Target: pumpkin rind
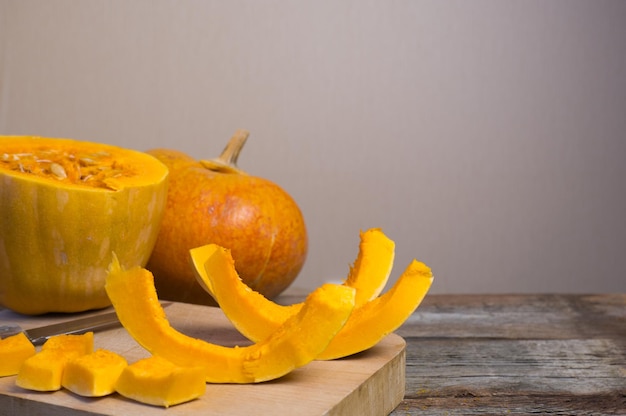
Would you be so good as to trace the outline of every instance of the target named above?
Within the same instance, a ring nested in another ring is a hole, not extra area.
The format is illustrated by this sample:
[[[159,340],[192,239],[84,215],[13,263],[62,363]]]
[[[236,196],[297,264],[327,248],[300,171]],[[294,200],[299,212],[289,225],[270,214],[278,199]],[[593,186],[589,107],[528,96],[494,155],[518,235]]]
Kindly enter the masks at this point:
[[[272,299],[286,289],[295,279],[304,265],[308,248],[308,239],[304,217],[296,202],[284,189],[269,180],[248,174],[237,168],[234,162],[248,134],[246,130],[238,130],[235,134],[218,160],[196,160],[181,152],[168,149],[153,149],[148,151],[168,166],[170,170],[170,188],[161,230],[147,267],[154,275],[157,288],[163,299],[186,302],[215,305],[214,300],[198,287],[193,268],[189,263],[189,249],[212,243],[231,249],[241,278],[252,288]]]
[[[354,307],[355,290],[346,286],[327,284],[310,294],[300,311],[289,318],[268,337],[252,345],[240,347],[227,347],[214,344],[182,334],[171,326],[164,311],[159,302],[152,273],[138,266],[124,271],[115,260],[107,277],[105,287],[121,322],[132,337],[152,354],[161,356],[175,364],[186,367],[203,366],[205,373],[206,381],[214,383],[255,383],[279,378],[296,368],[306,365],[321,353],[347,320]]]
[[[15,311],[26,314],[40,314],[50,312],[74,312],[105,307],[111,304],[104,290],[104,282],[112,250],[118,253],[121,262],[127,267],[146,264],[156,240],[166,202],[168,170],[161,162],[142,152],[102,144],[72,140],[15,136],[0,136],[0,158],[11,158],[15,155],[53,150],[78,154],[95,154],[102,152],[112,155],[123,174],[119,177],[109,177],[106,185],[97,187],[58,178],[51,174],[45,175],[29,174],[11,168],[17,165],[0,162],[0,303]]]

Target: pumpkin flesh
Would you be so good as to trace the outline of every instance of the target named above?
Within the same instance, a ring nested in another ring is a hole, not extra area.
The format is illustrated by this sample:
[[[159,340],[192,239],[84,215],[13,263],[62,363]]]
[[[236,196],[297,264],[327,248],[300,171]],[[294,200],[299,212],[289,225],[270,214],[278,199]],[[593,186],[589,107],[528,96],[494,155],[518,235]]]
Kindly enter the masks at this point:
[[[213,243],[190,250],[191,260],[195,270],[197,280],[201,287],[210,294],[227,314],[232,323],[243,335],[252,340],[261,340],[268,336],[289,317],[299,311],[303,304],[281,305],[269,301],[262,294],[253,290],[243,282],[235,268],[233,258],[230,252],[214,256],[215,251],[222,249]],[[395,244],[378,227],[360,233],[360,241],[358,254],[343,284],[356,289],[355,309],[377,297],[384,287],[389,277],[393,265]],[[220,290],[214,290],[213,285],[220,285]],[[248,311],[257,311],[252,314]]]
[[[206,387],[204,376],[204,370],[200,367],[180,367],[161,357],[153,356],[137,361],[125,367],[116,383],[116,391],[123,396],[147,404],[165,407],[165,408],[199,398],[204,394]]]
[[[398,328],[417,308],[430,288],[433,278],[430,268],[414,259],[389,291],[355,308],[345,324],[326,348],[316,359],[326,360],[344,357],[363,351],[373,346],[387,335]],[[237,276],[232,257],[228,250],[213,246],[207,246],[201,252],[205,260],[203,272],[198,272],[198,279],[206,278],[210,281],[204,285],[212,287],[215,297],[224,313],[238,330],[251,341],[258,341],[275,331],[285,320],[298,311],[298,304],[284,306],[278,304],[247,287]],[[201,263],[197,258],[195,264]]]
[[[132,337],[141,345],[154,355],[158,355],[179,366],[190,367],[200,366],[204,368],[206,381],[216,383],[255,383],[277,378],[315,359],[345,323],[354,306],[355,289],[339,285],[325,285],[310,295],[299,312],[290,317],[268,337],[252,345],[240,347],[227,347],[214,344],[182,334],[171,326],[163,309],[160,304],[154,284],[154,277],[148,270],[138,267],[125,270],[114,260],[107,278],[105,287],[121,322]]]
[[[51,338],[44,344],[39,352],[24,361],[17,375],[16,381],[16,385],[25,389],[39,391],[56,391],[61,389],[63,372],[68,361],[76,357],[82,356],[93,352],[93,332],[88,332],[81,335],[59,335]]]
[[[350,318],[342,329],[326,348],[316,359],[321,360],[330,360],[344,357],[367,350],[375,345],[386,336],[400,327],[418,307],[427,293],[433,281],[433,276],[430,268],[420,261],[413,260],[390,289],[382,295],[354,310]]]
[[[114,392],[117,381],[122,372],[128,365],[126,359],[122,356],[114,352],[102,349],[99,349],[92,353],[73,358],[66,363],[62,376],[61,386],[81,396],[88,397],[100,397],[105,396]]]
[[[393,267],[395,252],[395,242],[387,237],[380,228],[375,228],[360,232],[360,241],[358,254],[356,259],[352,266],[344,284],[356,289],[356,297],[355,306],[358,307],[377,297],[383,290],[387,282]]]
[[[36,353],[36,348],[26,336],[23,332],[2,339],[0,339],[0,377],[15,375],[17,374],[23,362]]]
[[[395,253],[395,243],[390,239],[378,228],[373,228],[361,233],[358,253],[355,261],[350,267],[349,273],[343,284],[356,289],[355,308],[377,297],[386,285],[392,269]],[[219,246],[215,244],[207,244],[190,250],[190,255],[196,278],[201,287],[215,299],[216,295],[214,291],[211,277],[207,275],[207,270],[205,263]],[[253,290],[247,290],[247,299],[258,304],[263,303],[263,299],[255,299],[255,297],[263,295]],[[231,270],[222,268],[222,272],[227,273],[228,280],[242,280],[239,274],[235,276],[228,274]],[[278,309],[267,310],[266,315],[282,314]],[[294,312],[302,305],[298,304],[290,305]],[[230,290],[245,290],[236,285]],[[224,297],[220,302],[228,302],[230,297]]]

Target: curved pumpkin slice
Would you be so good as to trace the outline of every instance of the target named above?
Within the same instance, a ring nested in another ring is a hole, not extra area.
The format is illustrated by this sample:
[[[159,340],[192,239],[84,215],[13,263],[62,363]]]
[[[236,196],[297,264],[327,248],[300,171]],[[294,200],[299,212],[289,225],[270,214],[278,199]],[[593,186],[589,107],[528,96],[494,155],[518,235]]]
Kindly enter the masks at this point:
[[[317,359],[324,360],[339,358],[363,351],[373,346],[384,337],[399,327],[417,308],[430,288],[433,278],[430,268],[414,259],[389,291],[375,299],[355,308],[345,325]],[[297,305],[282,306],[266,298],[243,283],[237,275],[230,251],[216,245],[209,245],[204,248],[206,254],[210,254],[205,263],[205,275],[213,277],[212,285],[220,307],[236,328],[245,336],[253,341],[261,340],[274,331],[293,314],[297,312]]]
[[[359,251],[356,259],[354,263],[350,268],[349,274],[343,284],[352,287],[356,289],[356,296],[355,307],[360,306],[375,298],[381,293],[385,286],[391,273],[393,266],[395,254],[395,242],[387,237],[380,228],[373,228],[364,232],[360,231],[360,238]]]
[[[148,270],[138,267],[123,271],[118,262],[114,259],[107,277],[105,288],[122,324],[136,341],[154,355],[159,355],[180,366],[199,366],[205,368],[206,382],[219,383],[254,383],[279,378],[292,370],[308,363],[317,357],[344,324],[354,307],[355,289],[340,285],[325,285],[310,294],[300,311],[289,318],[268,337],[253,345],[242,347],[225,347],[187,336],[179,332],[171,326],[158,300],[153,276]]]
[[[395,243],[384,234],[380,228],[373,228],[360,233],[359,251],[355,262],[350,267],[349,273],[343,284],[356,289],[355,308],[377,297],[386,285],[392,269],[395,255]],[[196,277],[202,288],[207,291],[215,300],[215,296],[211,281],[211,277],[206,274],[204,264],[213,253],[214,248],[209,245],[198,247],[190,250],[192,265],[196,272]]]
[[[430,267],[414,259],[398,279],[391,289],[379,297],[354,310],[347,322],[322,353],[316,359],[321,360],[328,360],[345,357],[371,348],[386,336],[400,327],[418,307],[427,293],[433,281],[433,277]]]
[[[224,313],[239,332],[247,338],[253,341],[263,340],[275,332],[282,323],[301,310],[303,303],[284,306],[269,300],[260,293],[253,290],[242,281],[235,269],[234,260],[229,250],[215,244],[209,244],[190,251],[197,270],[197,279],[203,287],[212,287],[212,295]]]

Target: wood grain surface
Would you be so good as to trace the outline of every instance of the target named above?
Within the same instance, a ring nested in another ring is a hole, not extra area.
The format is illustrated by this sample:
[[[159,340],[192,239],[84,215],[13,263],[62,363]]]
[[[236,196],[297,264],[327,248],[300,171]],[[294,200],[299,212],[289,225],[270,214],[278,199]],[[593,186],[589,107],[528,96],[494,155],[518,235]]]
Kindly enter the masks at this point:
[[[592,295],[547,295],[430,295],[408,321],[396,332],[407,340],[406,396],[391,415],[534,415],[539,414],[562,415],[626,415],[626,294]]]
[[[373,348],[363,353],[342,360],[313,362],[275,381],[250,385],[208,384],[205,395],[197,400],[165,409],[141,404],[124,398],[116,394],[98,399],[80,397],[64,390],[50,393],[30,392],[15,386],[15,377],[0,378],[0,415],[50,416],[121,415],[125,416],[174,415],[309,415],[388,415],[404,397],[405,375],[405,341],[393,333]],[[213,307],[175,303],[165,309],[173,326],[183,333],[215,343],[228,346],[245,345],[250,343],[234,329],[219,309]],[[127,333],[122,327],[95,333],[95,348],[104,348],[123,354],[130,362],[148,355]],[[21,316],[3,309],[0,313],[0,321],[20,323],[25,329],[68,318],[59,314],[36,318]]]
[[[521,295],[428,295],[420,307],[396,333],[406,341],[406,368],[391,373],[405,375],[405,394],[391,415],[626,415],[626,294],[567,295],[553,294]],[[359,399],[342,403],[361,407],[356,414],[370,414],[363,407],[370,397],[393,402],[385,392],[398,391],[397,385],[401,382],[385,374],[374,383],[366,384],[351,393]],[[318,395],[297,388],[289,391],[297,400],[317,402]],[[285,304],[302,300],[302,293],[293,290],[279,300]],[[226,325],[220,338],[234,342],[242,341]],[[332,383],[334,371],[320,372],[319,386]],[[17,402],[10,405],[18,413],[6,413],[6,402],[0,402],[0,414],[22,414],[22,404]],[[349,414],[350,409],[338,405],[331,414]],[[358,368],[361,357],[354,357],[344,362]],[[39,414],[54,415],[46,405],[42,404]],[[280,403],[279,395],[269,394],[269,398]],[[373,354],[385,344],[381,344],[367,354]],[[264,414],[259,406],[252,414]],[[76,410],[78,415],[90,414]],[[261,388],[272,388],[273,383]],[[316,414],[312,405],[310,414]],[[222,392],[215,392],[217,398]]]

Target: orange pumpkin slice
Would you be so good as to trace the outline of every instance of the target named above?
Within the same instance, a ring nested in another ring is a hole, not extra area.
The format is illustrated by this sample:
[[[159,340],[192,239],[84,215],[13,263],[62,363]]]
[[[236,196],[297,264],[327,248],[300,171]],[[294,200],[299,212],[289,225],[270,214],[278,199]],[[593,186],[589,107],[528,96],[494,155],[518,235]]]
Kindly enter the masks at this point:
[[[420,261],[413,260],[407,267],[390,290],[377,298],[355,309],[345,325],[333,339],[328,346],[316,359],[321,360],[328,360],[340,358],[364,351],[374,346],[386,336],[400,327],[418,307],[427,293],[433,281],[433,277],[430,268]]]
[[[154,355],[158,355],[179,366],[188,367],[203,367],[206,381],[216,383],[252,383],[265,381],[281,377],[294,369],[305,365],[316,358],[327,346],[346,321],[354,307],[355,289],[341,285],[326,284],[310,294],[300,311],[289,318],[266,338],[248,346],[238,347],[225,347],[187,336],[171,326],[159,302],[152,273],[142,267],[135,267],[125,271],[114,258],[106,281],[105,288],[121,322],[131,336],[141,345]]]
[[[380,228],[373,228],[360,233],[359,251],[356,260],[350,268],[349,273],[343,284],[356,289],[355,308],[377,297],[386,285],[392,269],[395,255],[395,243],[384,234]],[[204,263],[213,253],[213,247],[209,245],[204,245],[190,250],[192,264],[197,276],[197,280],[201,287],[215,298],[211,280],[205,273]],[[290,315],[298,310],[303,304],[291,305]]]
[[[430,268],[423,263],[414,260],[407,268],[388,292],[355,308],[345,325],[322,353],[315,358],[326,360],[344,357],[369,349],[390,333],[396,330],[417,308],[430,288],[433,278]],[[202,252],[204,263],[203,272],[198,274],[198,278],[203,280],[206,285],[212,287],[216,300],[227,317],[242,334],[253,341],[262,340],[278,328],[298,310],[299,304],[284,306],[278,304],[253,291],[238,278],[230,251],[216,245],[206,245]],[[196,258],[196,265],[201,262]]]

